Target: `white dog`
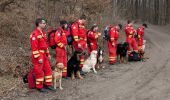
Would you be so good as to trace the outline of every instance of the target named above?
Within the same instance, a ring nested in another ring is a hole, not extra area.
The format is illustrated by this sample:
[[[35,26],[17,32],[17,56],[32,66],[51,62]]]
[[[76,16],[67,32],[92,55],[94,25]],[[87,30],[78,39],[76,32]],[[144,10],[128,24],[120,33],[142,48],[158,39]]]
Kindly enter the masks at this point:
[[[94,73],[98,73],[97,72],[95,68],[95,66],[97,62],[97,51],[95,50],[93,50],[90,55],[89,57],[85,62],[83,66],[82,71],[86,73],[90,72],[91,69],[93,69]]]

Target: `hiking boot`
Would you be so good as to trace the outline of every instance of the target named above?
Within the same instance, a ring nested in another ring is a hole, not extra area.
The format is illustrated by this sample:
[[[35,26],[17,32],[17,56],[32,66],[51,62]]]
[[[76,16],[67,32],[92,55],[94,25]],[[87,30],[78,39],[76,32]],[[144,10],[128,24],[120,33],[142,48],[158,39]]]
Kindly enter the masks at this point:
[[[52,86],[44,86],[44,88],[54,92],[56,92],[56,88],[55,90]]]
[[[47,93],[49,92],[45,89],[43,88],[41,89],[36,89],[40,92],[43,93]]]

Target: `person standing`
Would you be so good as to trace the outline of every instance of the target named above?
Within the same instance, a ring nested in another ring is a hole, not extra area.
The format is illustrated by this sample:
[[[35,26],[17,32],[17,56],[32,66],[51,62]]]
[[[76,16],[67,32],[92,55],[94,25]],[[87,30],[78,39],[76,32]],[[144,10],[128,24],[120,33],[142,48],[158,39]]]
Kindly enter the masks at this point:
[[[99,41],[97,41],[99,37],[100,35],[101,37],[101,33],[98,32],[98,27],[95,23],[90,30],[89,30],[87,34],[87,38],[88,50],[88,51],[90,55],[91,51],[96,50],[97,52],[98,47],[98,43],[97,42]]]
[[[47,39],[46,34],[44,31],[44,29],[46,26],[46,20],[42,18],[37,18],[35,23],[36,25],[36,29],[31,33],[30,38],[30,43],[32,51],[32,60],[33,68],[33,72],[35,75],[35,79],[36,89],[38,89],[38,91],[43,92],[48,92],[47,89],[50,90],[55,91],[53,87],[52,86],[52,71],[50,65],[49,59],[51,58],[48,47],[47,43]]]
[[[112,26],[111,25],[108,33],[109,37],[108,43],[109,57],[109,64],[115,64],[117,60],[116,49],[117,51],[117,41],[119,37],[119,30],[122,29],[122,25],[118,24],[120,25]]]
[[[68,25],[67,21],[63,20],[61,21],[60,22],[60,26],[57,30],[55,34],[55,38],[53,39],[55,39],[56,49],[55,48],[56,52],[56,67],[60,67],[58,66],[63,65],[64,68],[62,74],[63,77],[67,77],[67,49],[66,51],[67,43],[67,31]]]
[[[86,36],[87,31],[85,27],[86,20],[86,16],[84,15],[82,15],[79,20],[75,21],[71,26],[71,29],[72,33],[71,31],[73,38],[73,46],[76,52],[81,52],[80,59],[80,68],[81,70],[84,64],[84,55],[87,48],[87,34]],[[79,78],[82,79],[81,74],[80,76],[80,71],[76,71],[78,72],[76,73]]]
[[[134,24],[130,21],[128,21],[127,25],[125,27],[126,38],[126,42],[128,42],[129,46],[128,50],[128,54],[129,54],[133,51],[138,52],[137,44],[134,36],[136,32],[136,31],[133,27],[132,25]]]

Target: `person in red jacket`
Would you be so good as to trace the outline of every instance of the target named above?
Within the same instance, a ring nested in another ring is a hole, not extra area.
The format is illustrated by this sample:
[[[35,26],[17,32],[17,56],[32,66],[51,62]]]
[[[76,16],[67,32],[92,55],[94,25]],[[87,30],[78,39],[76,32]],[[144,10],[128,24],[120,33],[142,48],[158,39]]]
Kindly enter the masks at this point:
[[[109,38],[108,43],[109,57],[109,64],[115,64],[117,60],[116,49],[117,51],[116,47],[117,49],[117,41],[119,37],[119,30],[122,29],[122,25],[120,24],[115,26],[110,26],[109,33],[108,31]]]
[[[97,39],[98,41],[99,36],[101,36],[101,33],[98,32],[98,27],[95,23],[95,25],[93,25],[91,29],[88,31],[87,36],[88,52],[90,55],[91,51],[96,50],[97,50],[98,46]]]
[[[137,31],[137,37],[138,49],[139,51],[142,50],[143,42],[144,38],[143,40],[144,34],[144,29],[147,28],[147,24],[144,24],[138,28]]]
[[[130,54],[133,48],[133,51],[138,52],[136,40],[135,40],[134,36],[136,32],[136,31],[133,27],[132,25],[133,23],[129,21],[128,22],[128,23],[125,27],[126,38],[126,42],[130,43],[129,44],[128,54]]]
[[[31,33],[30,37],[30,41],[32,52],[32,59],[33,67],[33,71],[35,75],[36,88],[41,92],[48,92],[47,89],[50,90],[55,91],[53,87],[52,86],[52,71],[50,65],[49,59],[51,58],[49,52],[47,43],[47,39],[46,34],[43,30],[44,29],[46,25],[46,21],[42,18],[38,18],[37,20],[36,18],[36,26],[37,28]]]
[[[73,46],[75,50],[75,51],[82,52],[82,54],[80,58],[80,66],[82,69],[84,62],[84,52],[86,51],[87,47],[87,37],[86,35],[87,31],[85,27],[86,17],[85,15],[82,15],[79,20],[75,21],[71,26],[72,34],[74,40],[73,41]]]
[[[68,25],[67,21],[63,20],[64,21],[60,21],[60,26],[57,30],[55,34],[55,39],[54,37],[56,45],[56,50],[55,48],[56,52],[56,67],[57,67],[62,64],[64,68],[62,74],[63,77],[67,77],[67,53],[66,49],[67,43],[67,31]]]

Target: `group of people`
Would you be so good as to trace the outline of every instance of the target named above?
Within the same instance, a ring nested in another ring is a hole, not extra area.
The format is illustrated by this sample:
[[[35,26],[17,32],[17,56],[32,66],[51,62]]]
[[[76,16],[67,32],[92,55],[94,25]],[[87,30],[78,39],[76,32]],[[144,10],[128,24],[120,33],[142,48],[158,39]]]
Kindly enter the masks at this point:
[[[52,70],[50,64],[50,60],[51,58],[49,50],[49,46],[56,50],[56,63],[55,67],[58,67],[62,65],[64,68],[62,74],[63,77],[67,77],[67,51],[66,46],[67,48],[68,44],[73,46],[75,52],[81,52],[80,59],[80,66],[79,64],[80,70],[83,66],[84,62],[84,57],[86,50],[87,50],[89,54],[94,50],[98,50],[98,38],[102,35],[100,34],[102,33],[98,32],[98,27],[95,23],[89,31],[85,27],[86,19],[86,15],[82,15],[79,19],[72,23],[69,23],[65,20],[60,21],[60,26],[56,31],[55,29],[54,34],[50,35],[45,32],[44,30],[46,26],[46,20],[42,18],[37,18],[35,23],[36,25],[36,29],[31,33],[30,38],[30,43],[32,51],[32,56],[33,72],[35,76],[35,85],[36,89],[41,92],[45,92],[46,90],[47,89],[52,91],[56,91],[55,90],[52,86]],[[143,43],[144,29],[146,26],[145,24],[140,27],[136,31],[133,27],[131,22],[129,20],[125,28],[126,37],[126,41],[128,42],[130,46],[129,45],[128,54],[132,51],[136,51],[141,50],[141,47]],[[111,25],[107,26],[109,28],[108,33],[108,41],[107,39],[109,54],[109,64],[115,64],[117,59],[116,50],[117,41],[119,37],[119,32],[122,28],[122,25],[119,24],[114,26]],[[83,79],[80,75],[80,71],[76,73],[78,78]],[[134,38],[134,34],[137,32],[137,40]],[[53,32],[50,29],[48,33]],[[69,37],[71,37],[71,43],[69,38]]]

